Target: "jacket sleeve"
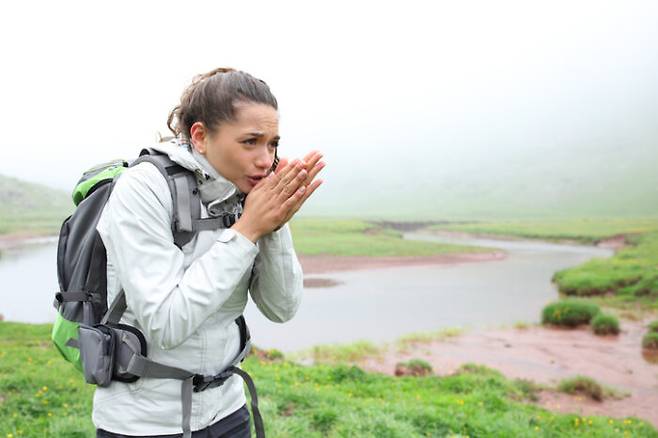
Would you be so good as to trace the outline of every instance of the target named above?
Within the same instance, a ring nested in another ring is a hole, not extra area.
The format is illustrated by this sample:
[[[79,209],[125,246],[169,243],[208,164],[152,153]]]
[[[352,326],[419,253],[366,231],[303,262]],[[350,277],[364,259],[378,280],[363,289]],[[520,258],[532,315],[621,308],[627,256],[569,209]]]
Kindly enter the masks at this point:
[[[258,252],[257,246],[240,234],[228,229],[221,232],[217,240],[206,253],[198,258],[185,270],[184,263],[184,254],[173,242],[171,227],[172,200],[166,181],[153,165],[144,163],[128,170],[118,179],[97,228],[106,247],[108,258],[115,264],[117,276],[125,292],[127,304],[151,342],[155,342],[161,349],[170,349],[182,344],[213,313],[219,309],[232,293],[241,279],[251,268]]]
[[[250,294],[260,311],[269,319],[275,322],[284,322],[290,320],[296,313],[301,303],[303,288],[303,275],[301,267],[294,250],[292,239],[289,227],[286,223],[281,229],[264,236],[258,240],[259,253],[256,257],[250,288]]]

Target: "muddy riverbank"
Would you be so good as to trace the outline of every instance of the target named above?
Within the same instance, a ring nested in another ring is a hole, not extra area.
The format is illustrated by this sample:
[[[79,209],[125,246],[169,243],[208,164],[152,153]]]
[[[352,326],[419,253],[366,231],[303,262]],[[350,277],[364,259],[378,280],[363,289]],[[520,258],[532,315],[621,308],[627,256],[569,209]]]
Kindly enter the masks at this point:
[[[485,253],[450,254],[429,256],[385,257],[350,256],[312,255],[300,255],[299,259],[305,274],[315,274],[331,272],[360,270],[393,267],[416,266],[440,264],[453,264],[471,262],[478,262],[502,260],[506,257],[506,253],[502,251],[494,251]]]
[[[578,375],[588,376],[626,396],[597,402],[582,396],[571,396],[551,391],[541,392],[539,404],[551,410],[580,413],[584,415],[606,415],[614,417],[638,416],[658,426],[658,362],[641,349],[641,339],[646,331],[647,320],[640,322],[622,321],[622,333],[617,336],[597,336],[585,328],[570,330],[533,326],[523,329],[478,330],[465,333],[460,336],[430,343],[411,345],[404,353],[390,347],[380,358],[368,358],[357,363],[365,369],[393,375],[397,362],[418,358],[428,361],[437,375],[446,375],[454,372],[465,363],[481,364],[498,370],[508,377],[528,379],[538,383],[555,387],[560,380]]]

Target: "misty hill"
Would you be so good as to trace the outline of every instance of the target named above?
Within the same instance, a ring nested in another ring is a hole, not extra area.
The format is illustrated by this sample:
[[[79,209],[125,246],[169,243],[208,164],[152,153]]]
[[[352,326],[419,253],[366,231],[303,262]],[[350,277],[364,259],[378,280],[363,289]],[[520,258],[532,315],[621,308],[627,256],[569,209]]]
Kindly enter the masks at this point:
[[[472,154],[428,153],[414,156],[412,147],[408,148],[409,153],[393,152],[394,161],[387,161],[387,157],[376,157],[377,161],[371,164],[357,158],[353,167],[346,172],[328,167],[334,173],[325,175],[326,183],[302,210],[308,215],[355,216],[370,218],[394,218],[407,220],[549,218],[658,216],[658,142],[631,147],[614,145],[571,148],[525,148],[478,151]],[[363,165],[366,172],[357,170]]]
[[[0,234],[19,232],[42,234],[49,234],[58,232],[64,218],[71,213],[73,206],[70,195],[60,190],[53,189],[43,185],[31,183],[14,178],[0,175]]]

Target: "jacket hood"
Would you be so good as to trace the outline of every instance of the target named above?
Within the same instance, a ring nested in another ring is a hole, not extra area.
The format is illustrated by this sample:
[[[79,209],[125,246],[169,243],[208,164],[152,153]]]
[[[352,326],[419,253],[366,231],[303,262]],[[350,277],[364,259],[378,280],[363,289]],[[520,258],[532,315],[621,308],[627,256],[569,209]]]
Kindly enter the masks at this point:
[[[169,156],[171,160],[195,173],[203,204],[215,204],[225,200],[236,194],[241,195],[241,193],[235,185],[216,171],[204,157],[191,151],[189,144],[185,143],[178,139],[174,139],[168,142],[160,143],[152,146],[152,148]]]

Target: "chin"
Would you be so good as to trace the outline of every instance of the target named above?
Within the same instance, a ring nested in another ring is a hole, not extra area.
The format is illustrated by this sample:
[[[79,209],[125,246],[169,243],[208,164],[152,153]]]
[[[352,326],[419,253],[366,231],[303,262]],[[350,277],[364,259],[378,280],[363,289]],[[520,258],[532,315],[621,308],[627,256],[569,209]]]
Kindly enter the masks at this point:
[[[238,185],[235,187],[237,187],[239,191],[245,194],[247,194],[254,188],[249,185],[242,186]]]

